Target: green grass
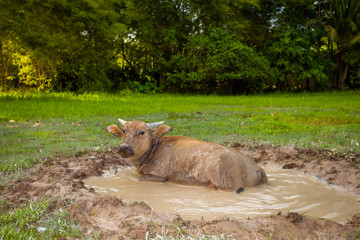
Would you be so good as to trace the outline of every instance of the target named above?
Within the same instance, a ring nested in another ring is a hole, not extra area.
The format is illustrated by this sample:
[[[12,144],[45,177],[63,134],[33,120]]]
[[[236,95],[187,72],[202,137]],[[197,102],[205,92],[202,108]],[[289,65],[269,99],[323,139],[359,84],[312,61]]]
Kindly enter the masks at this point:
[[[84,237],[79,226],[70,220],[69,219],[69,211],[58,210],[54,212],[49,212],[49,203],[46,199],[41,202],[30,201],[29,204],[21,208],[16,208],[12,211],[5,214],[0,215],[0,239],[52,239],[72,237],[79,239],[79,238],[84,239]],[[7,208],[10,203],[4,202],[0,202],[1,207]]]
[[[29,167],[40,160],[56,156],[65,156],[98,149],[105,149],[118,144],[119,140],[105,132],[106,126],[117,123],[117,116],[127,120],[139,119],[150,122],[163,120],[175,129],[171,134],[188,136],[207,141],[219,143],[241,141],[269,144],[294,145],[304,148],[326,149],[342,154],[359,152],[360,134],[360,91],[339,92],[288,94],[278,94],[246,96],[206,96],[198,95],[192,96],[161,94],[163,95],[149,95],[125,93],[116,95],[100,93],[77,95],[70,93],[38,93],[34,94],[18,93],[0,94],[0,172],[17,171]]]

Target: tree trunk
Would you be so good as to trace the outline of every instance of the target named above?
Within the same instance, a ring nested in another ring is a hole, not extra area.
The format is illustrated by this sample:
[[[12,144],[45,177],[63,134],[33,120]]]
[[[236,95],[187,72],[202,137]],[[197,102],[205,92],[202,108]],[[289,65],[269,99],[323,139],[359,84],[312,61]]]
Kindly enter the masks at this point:
[[[4,70],[3,55],[3,45],[1,39],[0,41],[0,72],[1,70],[0,75],[0,81],[2,88],[3,92],[4,90]]]
[[[341,53],[339,57],[340,61],[339,62],[339,78],[338,82],[339,84],[338,88],[340,91],[343,87],[345,81],[347,77],[348,69],[349,64],[345,62],[345,53]]]
[[[3,42],[0,40],[0,76],[0,80],[2,88],[2,91],[5,92],[7,91],[7,83],[8,65],[8,57],[6,52],[5,51]]]
[[[318,7],[318,17],[321,17],[321,11],[322,9],[321,8],[323,0],[319,0]]]
[[[343,88],[345,80],[346,80],[348,71],[349,64],[345,62],[345,60],[346,54],[344,50],[337,55],[337,72],[334,84],[334,88],[338,90],[340,90]]]

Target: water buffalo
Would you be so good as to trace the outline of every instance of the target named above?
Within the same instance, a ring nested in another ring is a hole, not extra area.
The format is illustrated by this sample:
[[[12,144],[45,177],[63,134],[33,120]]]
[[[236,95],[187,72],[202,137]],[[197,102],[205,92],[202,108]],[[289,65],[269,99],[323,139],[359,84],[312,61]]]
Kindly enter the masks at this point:
[[[259,166],[254,161],[234,150],[217,144],[205,142],[182,136],[163,136],[172,131],[172,128],[160,122],[154,123],[147,123],[140,121],[126,121],[119,119],[120,123],[124,126],[123,128],[116,125],[112,125],[106,128],[106,131],[119,138],[123,137],[123,142],[119,148],[120,153],[125,157],[129,157],[139,173],[142,175],[139,180],[144,181],[157,181],[161,182],[170,181],[176,183],[190,185],[200,185],[214,187],[226,191],[235,191],[238,193],[244,190],[245,187],[250,187],[267,182],[267,177],[263,169]]]

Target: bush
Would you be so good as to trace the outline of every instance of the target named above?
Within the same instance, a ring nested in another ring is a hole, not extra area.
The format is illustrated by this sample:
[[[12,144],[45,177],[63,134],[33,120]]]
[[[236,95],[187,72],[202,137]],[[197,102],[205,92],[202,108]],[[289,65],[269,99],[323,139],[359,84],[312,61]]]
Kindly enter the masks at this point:
[[[326,71],[328,68],[328,62],[319,53],[320,49],[314,49],[314,44],[311,43],[313,37],[311,32],[305,32],[301,29],[287,28],[275,29],[272,39],[266,46],[264,50],[266,56],[271,64],[272,70],[274,73],[274,88],[281,90],[289,90],[293,91],[306,90],[314,91],[315,90],[323,90],[330,87],[330,83]]]
[[[171,58],[171,63],[174,67],[174,71],[167,74],[167,84],[172,86],[173,89],[178,90],[193,91],[211,93],[211,92],[237,94],[240,93],[249,93],[260,92],[264,89],[271,74],[268,60],[253,49],[242,42],[240,38],[224,30],[209,28],[206,32],[193,35],[185,46],[184,53],[175,55]]]

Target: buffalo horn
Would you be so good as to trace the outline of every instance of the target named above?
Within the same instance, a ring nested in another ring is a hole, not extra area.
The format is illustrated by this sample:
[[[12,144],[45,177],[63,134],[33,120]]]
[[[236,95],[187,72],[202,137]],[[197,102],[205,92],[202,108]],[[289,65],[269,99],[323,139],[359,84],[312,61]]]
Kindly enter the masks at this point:
[[[119,122],[124,126],[126,126],[124,125],[128,122],[122,119],[118,118]]]
[[[148,123],[147,124],[149,128],[150,128],[158,126],[164,123],[164,121],[160,121],[162,122]]]

